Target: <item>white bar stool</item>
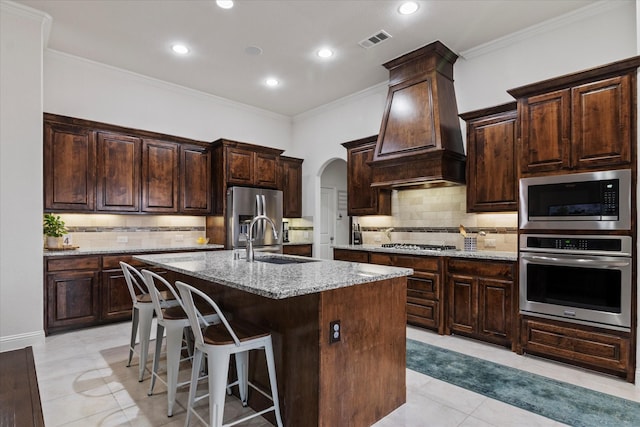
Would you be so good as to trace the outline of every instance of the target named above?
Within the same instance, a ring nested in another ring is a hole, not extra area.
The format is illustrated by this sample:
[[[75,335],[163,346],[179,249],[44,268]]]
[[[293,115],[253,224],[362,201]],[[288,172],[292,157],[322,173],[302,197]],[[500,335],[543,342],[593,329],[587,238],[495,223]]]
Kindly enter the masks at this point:
[[[210,418],[208,423],[209,427],[225,427],[237,424],[271,411],[275,412],[277,426],[283,427],[280,411],[274,357],[270,332],[258,326],[236,321],[229,322],[215,302],[203,292],[178,280],[175,285],[179,291],[195,337],[195,347],[185,427],[189,426],[192,412],[203,423],[208,424],[193,408],[195,402],[208,396]],[[223,424],[223,415],[229,363],[231,354],[235,355],[238,374],[238,382],[242,403],[246,406],[248,398],[248,385],[272,401],[273,405],[264,410],[227,424]],[[270,383],[271,396],[248,381],[248,351],[262,348],[265,352]],[[197,295],[198,300],[211,306],[218,315],[222,323],[208,326],[202,330],[198,327],[201,318],[196,309],[193,294]],[[207,355],[208,369],[208,394],[196,397],[199,376],[203,355]]]
[[[120,265],[124,275],[132,301],[132,325],[129,350],[129,355],[127,367],[130,367],[134,352],[135,352],[136,336],[139,330],[140,342],[139,363],[139,382],[143,381],[144,373],[147,361],[154,307],[143,276],[137,269],[126,263],[121,261]],[[179,303],[170,300],[175,298],[164,291],[164,299],[168,301],[166,305],[175,305]]]
[[[156,273],[146,270],[141,271],[149,290],[157,318],[157,331],[151,381],[148,395],[151,397],[157,378],[167,386],[168,406],[167,414],[170,418],[173,414],[173,408],[175,403],[176,391],[178,387],[189,384],[189,380],[178,384],[179,363],[192,359],[189,335],[191,326],[182,302],[178,294],[168,281]],[[166,383],[158,373],[158,369],[164,333],[166,329],[166,372],[167,378]],[[156,281],[160,282],[168,291],[172,297],[179,305],[167,307],[167,302],[156,285]],[[220,319],[212,310],[204,311],[203,318],[208,324],[220,323]],[[186,348],[189,353],[189,357],[182,359],[181,354],[183,348],[183,334],[186,342]]]

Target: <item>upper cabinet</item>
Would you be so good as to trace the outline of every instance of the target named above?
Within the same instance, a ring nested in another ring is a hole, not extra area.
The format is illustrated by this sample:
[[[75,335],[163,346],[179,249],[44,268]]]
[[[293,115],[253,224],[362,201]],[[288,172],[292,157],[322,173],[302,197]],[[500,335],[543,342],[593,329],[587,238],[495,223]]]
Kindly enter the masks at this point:
[[[347,150],[347,183],[348,215],[352,216],[371,215],[391,215],[391,191],[377,188],[372,188],[372,173],[371,162],[374,158],[377,136],[372,136],[365,138],[344,143],[342,144]]]
[[[288,218],[296,218],[302,216],[302,167],[303,159],[293,158],[292,157],[280,156],[280,170],[281,188],[283,192],[283,217]]]
[[[636,115],[635,95],[636,91],[636,74],[640,61],[640,56],[628,59],[577,73],[556,78],[507,91],[517,99],[520,125],[519,133],[520,143],[519,167],[522,176],[579,171],[607,168],[628,168],[632,159],[632,149],[635,139],[633,121]]]
[[[212,212],[211,177],[211,164],[208,144],[176,137],[50,114],[44,114],[44,163],[45,211],[135,213],[149,213],[206,215]]]
[[[478,212],[516,211],[518,194],[517,187],[517,170],[516,139],[517,117],[516,102],[466,113],[459,116],[467,122],[467,162],[466,166],[467,196],[467,212]]]

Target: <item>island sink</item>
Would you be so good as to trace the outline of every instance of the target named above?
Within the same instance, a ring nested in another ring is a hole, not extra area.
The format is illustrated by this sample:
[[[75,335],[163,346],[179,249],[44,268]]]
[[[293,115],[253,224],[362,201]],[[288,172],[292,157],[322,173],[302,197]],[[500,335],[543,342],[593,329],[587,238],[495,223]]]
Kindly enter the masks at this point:
[[[253,261],[264,262],[274,264],[300,264],[312,262],[316,262],[319,260],[311,259],[306,259],[287,257],[256,257]]]

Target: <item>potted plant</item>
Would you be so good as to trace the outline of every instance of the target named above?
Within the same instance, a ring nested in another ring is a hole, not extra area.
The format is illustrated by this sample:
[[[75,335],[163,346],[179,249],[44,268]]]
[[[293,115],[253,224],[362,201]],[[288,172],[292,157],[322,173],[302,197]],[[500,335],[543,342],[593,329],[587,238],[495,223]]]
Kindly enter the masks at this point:
[[[62,246],[61,244],[62,240],[61,239],[67,232],[64,221],[59,216],[55,216],[52,214],[45,214],[43,222],[43,232],[47,239],[46,242],[46,248],[58,248]]]

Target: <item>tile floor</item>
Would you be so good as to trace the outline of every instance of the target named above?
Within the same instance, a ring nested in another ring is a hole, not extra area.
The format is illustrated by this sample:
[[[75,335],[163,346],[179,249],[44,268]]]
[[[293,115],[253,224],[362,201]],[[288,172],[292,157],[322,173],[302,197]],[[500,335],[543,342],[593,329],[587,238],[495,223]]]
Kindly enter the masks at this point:
[[[153,397],[147,395],[149,384],[148,374],[142,383],[137,382],[137,356],[130,368],[125,367],[128,354],[127,345],[130,323],[127,322],[47,337],[44,344],[33,347],[45,422],[48,427],[63,426],[184,426],[187,389],[179,392],[173,418],[166,417],[166,392],[163,383],[157,382]],[[558,426],[563,425],[554,421],[412,371],[407,370],[407,403],[377,423],[375,427],[434,426],[486,427],[493,426]],[[503,348],[454,336],[442,336],[417,328],[407,327],[407,337],[571,383],[640,402],[640,388],[616,378],[529,356],[519,356]],[[224,421],[241,417],[246,411],[235,398],[228,397]],[[261,417],[241,425],[252,426],[270,426]],[[188,379],[188,373],[186,368],[181,374],[181,379]],[[206,402],[199,412],[206,417]],[[191,426],[199,425],[196,420],[192,420]]]

